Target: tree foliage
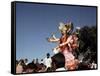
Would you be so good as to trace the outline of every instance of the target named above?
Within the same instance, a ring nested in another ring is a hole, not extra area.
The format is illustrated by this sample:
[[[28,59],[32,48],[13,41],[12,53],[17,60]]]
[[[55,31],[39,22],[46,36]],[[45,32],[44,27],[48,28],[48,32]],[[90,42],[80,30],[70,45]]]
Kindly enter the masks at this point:
[[[85,26],[81,28],[80,31],[79,36],[78,34],[79,38],[79,49],[78,47],[79,54],[77,52],[77,56],[78,55],[83,54],[84,58],[83,60],[86,61],[91,61],[89,62],[95,61],[97,64],[97,27],[95,26],[90,26],[92,27],[86,26]]]

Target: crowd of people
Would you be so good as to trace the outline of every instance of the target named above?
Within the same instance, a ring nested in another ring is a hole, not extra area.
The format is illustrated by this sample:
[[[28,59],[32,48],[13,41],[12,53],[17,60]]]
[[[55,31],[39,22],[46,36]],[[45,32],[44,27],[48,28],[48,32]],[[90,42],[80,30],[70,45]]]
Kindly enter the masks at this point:
[[[57,63],[54,67],[52,57],[51,58],[49,53],[47,53],[47,57],[43,59],[40,60],[40,63],[38,59],[34,59],[30,62],[28,62],[28,59],[24,59],[16,60],[16,72],[17,74],[28,73],[35,73],[44,72],[48,72],[63,71],[68,71],[68,69],[66,69],[63,65],[65,64],[61,63],[60,62],[60,65],[58,61],[58,65]],[[77,69],[74,70],[89,70],[96,69],[97,68],[97,64],[93,61],[92,63],[88,63],[80,62],[78,65]],[[59,57],[58,60],[60,60]]]
[[[30,61],[28,64],[28,59],[24,59],[16,60],[16,73],[30,73],[35,72],[33,73],[38,72],[47,72],[52,71],[51,66],[52,68],[52,60],[49,53],[47,53],[46,57],[47,55],[47,57],[43,59],[40,60],[40,63],[38,59],[33,59],[31,63]]]

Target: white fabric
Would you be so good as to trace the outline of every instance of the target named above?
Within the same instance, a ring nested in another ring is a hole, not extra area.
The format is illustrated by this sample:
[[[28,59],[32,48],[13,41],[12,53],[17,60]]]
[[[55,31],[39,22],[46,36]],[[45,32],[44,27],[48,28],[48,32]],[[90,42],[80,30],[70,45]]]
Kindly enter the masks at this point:
[[[92,63],[91,67],[92,69],[96,69],[97,68],[97,64],[96,63]]]
[[[43,62],[44,62],[44,66],[45,64],[47,68],[50,67],[51,67],[52,60],[50,59],[52,58],[45,58]]]
[[[74,60],[74,58],[75,58],[71,52],[69,52],[65,49],[63,53],[65,57],[65,61],[68,62],[72,60]]]
[[[42,64],[43,62],[44,61],[39,62]]]
[[[63,71],[67,69],[63,68],[65,67],[56,69],[56,71]]]
[[[55,47],[53,50],[54,55],[55,54],[59,53],[59,49],[58,51]]]
[[[16,68],[16,73],[22,73],[23,72],[23,68],[22,65],[18,64]]]

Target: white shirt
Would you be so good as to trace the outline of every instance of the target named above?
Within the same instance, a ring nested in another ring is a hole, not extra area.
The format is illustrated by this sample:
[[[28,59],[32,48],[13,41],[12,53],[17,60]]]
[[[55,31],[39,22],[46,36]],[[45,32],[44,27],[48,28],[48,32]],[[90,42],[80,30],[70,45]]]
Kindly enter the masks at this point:
[[[52,58],[46,58],[42,61],[44,62],[44,66],[45,64],[47,68],[50,67],[51,67],[52,60],[50,59]]]
[[[97,68],[97,64],[96,63],[92,63],[91,67],[92,69],[96,69]]]

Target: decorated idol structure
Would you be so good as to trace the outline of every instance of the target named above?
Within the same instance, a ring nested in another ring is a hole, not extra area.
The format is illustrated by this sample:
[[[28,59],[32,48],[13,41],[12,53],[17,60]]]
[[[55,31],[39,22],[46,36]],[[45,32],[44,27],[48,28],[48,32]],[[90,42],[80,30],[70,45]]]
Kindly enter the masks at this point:
[[[78,37],[79,32],[80,28],[81,27],[77,27],[75,32],[74,30],[73,32],[74,27],[72,22],[69,22],[65,24],[61,22],[60,21],[59,26],[58,28],[61,34],[61,37],[59,38],[56,37],[54,33],[52,36],[53,37],[48,38],[48,42],[57,42],[60,44],[56,44],[58,45],[53,49],[54,55],[52,58],[53,62],[52,60],[53,67],[54,65],[56,70],[57,68],[61,67],[64,67],[66,71],[67,70],[76,70],[77,68],[78,63],[79,65],[79,60],[77,59],[76,58],[73,53],[79,46],[78,41],[79,38]]]

